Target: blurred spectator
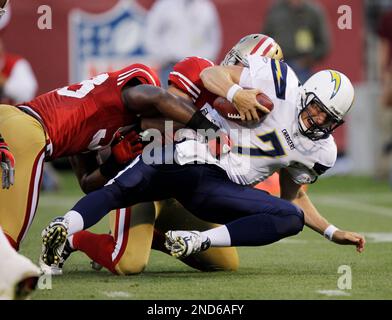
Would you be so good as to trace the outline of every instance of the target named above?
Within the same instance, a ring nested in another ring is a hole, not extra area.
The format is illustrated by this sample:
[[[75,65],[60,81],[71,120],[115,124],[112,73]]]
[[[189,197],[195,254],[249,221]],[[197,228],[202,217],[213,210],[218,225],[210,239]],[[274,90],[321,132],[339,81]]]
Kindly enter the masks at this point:
[[[390,174],[392,179],[392,168],[391,164],[392,160],[392,10],[390,10],[381,15],[377,31],[379,38],[379,48],[378,52],[379,72],[381,83],[381,102],[382,108],[380,114],[380,124],[381,128],[380,132],[381,144],[381,149],[382,153],[379,157],[377,172],[380,178],[385,178]]]
[[[37,82],[31,67],[27,60],[20,56],[6,52],[2,41],[0,38],[0,103],[5,104],[15,104],[30,100],[34,98],[37,90]]]
[[[272,37],[280,44],[285,55],[285,60],[294,70],[302,83],[308,79],[312,73],[311,68],[329,52],[330,43],[329,42],[329,32],[326,21],[325,14],[316,4],[308,2],[304,0],[280,0],[271,7],[266,16],[266,21],[262,33]]]
[[[7,52],[4,47],[3,41],[0,38],[0,104],[8,104],[13,105],[32,100],[35,96],[38,88],[37,81],[29,62],[24,58],[18,55]],[[59,180],[54,169],[47,165],[43,174],[42,188],[45,190],[57,190],[59,186]]]
[[[168,76],[176,62],[188,56],[200,56],[215,61],[220,50],[221,46],[221,24],[214,4],[209,0],[156,0],[147,17],[146,40],[146,48],[153,58],[160,66],[161,70],[160,75],[161,81],[163,85],[167,85]]]

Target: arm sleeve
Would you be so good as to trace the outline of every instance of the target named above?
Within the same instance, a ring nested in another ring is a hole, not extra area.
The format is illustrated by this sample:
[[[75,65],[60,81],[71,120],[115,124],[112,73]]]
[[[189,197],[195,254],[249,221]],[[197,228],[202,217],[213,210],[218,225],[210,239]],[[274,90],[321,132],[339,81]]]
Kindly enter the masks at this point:
[[[118,89],[121,90],[125,85],[129,84],[132,80],[136,79],[142,84],[147,84],[157,86],[161,85],[158,75],[150,68],[145,65],[141,64],[133,64],[125,68],[115,72],[110,73],[109,76],[115,79],[117,83]]]
[[[337,148],[335,142],[326,143],[320,150],[316,160],[311,168],[304,165],[300,163],[295,163],[289,166],[287,170],[295,183],[300,184],[307,184],[314,183],[320,175],[324,174],[328,170],[333,167],[336,161],[337,155]]]
[[[30,65],[25,59],[20,59],[15,65],[11,72],[10,76],[4,86],[4,94],[9,97],[17,103],[25,102],[34,99],[38,86],[37,81]]]
[[[215,65],[211,61],[202,58],[196,57],[189,57],[179,62],[173,67],[173,71],[170,73],[168,81],[169,81],[169,85],[173,85],[174,86],[185,93],[191,96],[194,100],[198,99],[200,95],[204,89],[204,86],[200,78],[201,71],[208,67]]]
[[[294,182],[301,185],[304,184],[309,184],[313,183],[317,180],[318,176],[317,173],[312,170],[309,169],[304,166],[300,165],[296,166],[292,166],[287,168],[287,170],[291,177]]]

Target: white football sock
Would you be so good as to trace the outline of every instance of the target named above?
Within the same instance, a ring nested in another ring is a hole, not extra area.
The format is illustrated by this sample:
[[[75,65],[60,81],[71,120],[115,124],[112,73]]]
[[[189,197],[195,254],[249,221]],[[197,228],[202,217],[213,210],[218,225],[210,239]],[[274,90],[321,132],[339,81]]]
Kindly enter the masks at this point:
[[[67,212],[64,217],[65,219],[68,223],[68,236],[69,236],[79,231],[82,231],[84,227],[84,221],[82,216],[76,211],[72,210],[68,212]]]
[[[228,230],[226,226],[222,225],[223,226],[218,227],[205,231],[201,233],[203,242],[208,238],[210,239],[211,243],[211,247],[227,247],[231,246],[231,238]]]

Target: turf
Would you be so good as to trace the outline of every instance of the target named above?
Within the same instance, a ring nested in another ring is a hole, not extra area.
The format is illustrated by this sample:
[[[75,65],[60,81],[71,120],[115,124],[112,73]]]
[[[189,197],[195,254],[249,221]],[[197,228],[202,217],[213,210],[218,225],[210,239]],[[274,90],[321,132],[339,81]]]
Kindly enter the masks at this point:
[[[152,252],[149,263],[144,273],[136,276],[124,277],[114,276],[107,271],[94,272],[90,267],[88,258],[80,253],[73,254],[66,264],[63,276],[50,279],[41,279],[41,287],[50,285],[51,289],[42,289],[35,292],[33,299],[63,300],[68,299],[117,299],[148,300],[163,299],[171,300],[186,299],[216,299],[235,300],[250,299],[254,300],[268,299],[392,299],[392,192],[388,185],[365,177],[345,177],[323,178],[309,188],[309,195],[325,217],[339,227],[366,233],[368,242],[364,253],[358,255],[352,246],[340,246],[332,243],[307,228],[299,235],[265,247],[239,248],[241,263],[239,271],[234,272],[205,273],[194,270],[177,260],[159,252]],[[55,193],[42,193],[37,214],[29,233],[22,246],[21,252],[36,261],[40,251],[40,232],[51,218],[65,213],[76,201],[82,195],[73,176],[67,173],[62,175],[62,189]],[[339,290],[338,285],[339,277],[346,274],[337,272],[341,265],[350,266],[352,277],[352,289]],[[95,231],[104,232],[108,229],[105,222],[95,227]],[[318,292],[322,290],[334,290],[338,295],[329,295]],[[384,237],[380,238],[382,232]]]

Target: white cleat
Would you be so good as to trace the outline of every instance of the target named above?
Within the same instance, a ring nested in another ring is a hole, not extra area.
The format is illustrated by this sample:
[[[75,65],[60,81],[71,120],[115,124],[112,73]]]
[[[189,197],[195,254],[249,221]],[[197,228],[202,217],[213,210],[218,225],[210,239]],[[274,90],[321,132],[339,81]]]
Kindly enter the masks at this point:
[[[31,260],[20,254],[15,251],[15,252],[9,255],[4,262],[0,264],[0,300],[21,300],[28,299],[36,287],[39,277],[41,274],[40,270],[36,265],[31,262]]]
[[[39,260],[39,264],[42,270],[45,274],[58,275],[62,275],[62,267],[64,262],[63,253],[65,245],[67,240],[68,232],[68,225],[63,217],[58,217],[53,220],[42,232],[42,251]]]
[[[169,250],[171,255],[175,257],[180,259],[188,257],[190,255],[206,250],[210,247],[211,243],[210,239],[208,237],[203,243],[201,232],[197,231],[169,231],[165,233],[166,242],[165,240],[165,247]]]

